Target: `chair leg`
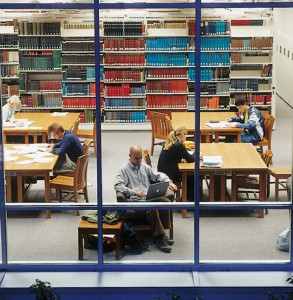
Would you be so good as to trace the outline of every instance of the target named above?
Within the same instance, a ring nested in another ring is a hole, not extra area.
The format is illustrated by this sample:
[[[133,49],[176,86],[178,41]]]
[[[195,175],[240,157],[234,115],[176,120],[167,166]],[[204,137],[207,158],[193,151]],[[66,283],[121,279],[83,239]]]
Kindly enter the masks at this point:
[[[270,195],[270,174],[268,174],[267,177],[267,197],[271,196]]]
[[[86,185],[83,190],[84,194],[84,198],[87,203],[89,202],[88,198],[88,194],[87,187]]]
[[[174,212],[170,211],[170,219],[171,227],[169,231],[169,235],[171,240],[173,240],[174,231],[173,226],[173,213]]]
[[[154,137],[152,137],[152,141],[151,150],[151,155],[153,155],[154,149]]]
[[[74,200],[77,204],[78,202],[78,193],[76,190],[72,193],[74,194]],[[79,216],[80,215],[79,210],[76,210],[76,215]]]
[[[97,156],[97,144],[95,140],[93,141],[94,147],[94,151],[96,158]]]

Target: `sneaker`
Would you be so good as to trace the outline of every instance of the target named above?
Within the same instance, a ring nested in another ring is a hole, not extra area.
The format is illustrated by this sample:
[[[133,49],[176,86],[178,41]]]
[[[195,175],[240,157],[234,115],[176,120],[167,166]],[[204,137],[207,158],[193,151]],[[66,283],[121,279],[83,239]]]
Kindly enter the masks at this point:
[[[165,241],[169,246],[173,246],[174,244],[174,240],[169,239],[166,234],[165,236],[164,234]]]
[[[157,245],[158,249],[165,253],[170,253],[172,249],[166,242],[165,239],[165,235],[160,235],[162,236],[157,237]]]

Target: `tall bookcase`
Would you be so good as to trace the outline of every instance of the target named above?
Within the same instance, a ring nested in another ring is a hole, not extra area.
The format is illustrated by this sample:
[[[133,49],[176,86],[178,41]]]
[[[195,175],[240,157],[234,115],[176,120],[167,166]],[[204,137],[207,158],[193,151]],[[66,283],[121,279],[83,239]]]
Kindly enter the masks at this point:
[[[17,20],[8,21],[0,22],[0,58],[1,78],[0,82],[1,90],[1,104],[4,105],[7,99],[12,95],[19,95],[19,66],[18,43],[18,31]]]
[[[35,109],[39,110],[46,109],[62,109],[62,89],[61,80],[62,76],[61,69],[61,43],[60,22],[26,22],[22,21],[18,23],[19,29],[19,78],[20,95],[22,103],[22,109]]]

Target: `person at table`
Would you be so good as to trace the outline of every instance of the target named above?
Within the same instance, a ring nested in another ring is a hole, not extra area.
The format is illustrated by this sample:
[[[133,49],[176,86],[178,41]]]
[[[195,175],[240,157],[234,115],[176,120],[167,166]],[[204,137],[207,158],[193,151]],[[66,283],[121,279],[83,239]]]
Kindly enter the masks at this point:
[[[130,148],[129,158],[129,162],[120,169],[115,179],[114,189],[117,193],[117,200],[121,202],[125,201],[131,201],[131,196],[140,197],[145,197],[151,182],[169,182],[169,187],[171,191],[176,191],[177,187],[172,182],[166,174],[153,171],[149,165],[142,163],[142,147],[135,145]],[[136,215],[143,214],[142,218],[146,218],[152,229],[153,235],[156,241],[158,249],[166,253],[170,253],[172,249],[173,241],[168,239],[165,233],[165,229],[171,229],[171,216],[169,210],[164,210],[160,211],[156,210],[148,210],[146,211],[136,211]],[[170,199],[163,197],[159,201],[166,202],[170,202]]]
[[[60,142],[49,146],[48,151],[59,156],[56,164],[54,168],[54,174],[62,173],[75,170],[76,164],[78,157],[83,155],[83,149],[80,141],[71,131],[65,130],[60,124],[54,123],[48,127],[48,133]]]
[[[20,109],[21,101],[18,96],[14,95],[7,99],[7,103],[2,107],[2,119],[3,127],[10,127],[13,125],[19,127],[23,126],[23,122],[22,121],[18,121],[14,119],[15,112],[19,107]]]
[[[240,98],[236,100],[235,104],[239,112],[239,117],[233,117],[226,120],[229,122],[238,122],[236,123],[229,124],[229,127],[243,128],[245,130],[241,134],[241,142],[246,143],[251,143],[256,144],[263,139],[265,127],[264,126],[264,119],[260,111],[256,107],[252,106],[248,106],[245,100]]]

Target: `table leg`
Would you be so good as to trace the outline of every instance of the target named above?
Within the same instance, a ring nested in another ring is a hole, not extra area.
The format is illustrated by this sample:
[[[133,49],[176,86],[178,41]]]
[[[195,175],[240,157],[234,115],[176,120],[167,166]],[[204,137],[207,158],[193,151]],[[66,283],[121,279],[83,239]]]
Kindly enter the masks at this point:
[[[226,177],[225,175],[221,175],[221,196],[220,200],[223,202],[225,202],[226,194]]]
[[[219,143],[219,136],[216,132],[215,135],[215,143]]]
[[[33,140],[34,144],[38,143],[38,141],[37,137],[38,137],[36,133],[34,136],[33,134]]]
[[[3,133],[3,144],[6,144],[7,142],[7,135],[4,131]]]
[[[187,172],[185,171],[183,172],[182,173],[182,202],[186,202],[187,200]],[[186,210],[182,210],[182,218],[186,218],[187,216],[187,212]]]
[[[18,195],[17,197],[18,203],[21,203],[23,199],[22,200],[23,196],[23,189],[22,176],[19,174],[17,174],[17,195]]]
[[[241,132],[237,132],[237,143],[241,143]]]
[[[206,143],[210,143],[211,141],[211,135],[208,134],[204,137],[206,137]]]
[[[232,176],[231,189],[231,201],[235,202],[236,200],[237,202],[238,194],[238,190],[237,186],[236,173],[234,172],[232,172]]]
[[[42,143],[47,143],[47,134],[46,133],[42,133]]]
[[[81,230],[82,229],[78,229],[78,258],[79,260],[83,260],[83,236]]]
[[[25,133],[24,136],[25,140],[25,144],[29,144],[29,140],[28,133]]]
[[[279,195],[279,180],[278,176],[275,176],[275,201],[278,201]]]
[[[6,201],[7,203],[11,203],[12,201],[12,193],[11,180],[11,176],[6,176]]]
[[[214,173],[211,173],[210,176],[209,194],[210,201],[213,202],[214,202],[215,198],[215,177]]]
[[[120,258],[121,241],[120,239],[121,233],[119,230],[115,235],[116,240],[115,247],[115,260],[119,260]]]
[[[44,174],[45,193],[45,203],[50,203],[51,199],[50,181],[50,176],[48,171],[47,173]],[[46,219],[50,219],[51,217],[51,212],[50,210],[46,210],[45,215],[46,215]]]
[[[265,201],[266,189],[266,178],[267,180],[266,172],[260,172],[259,177],[259,201],[261,202]],[[259,218],[263,218],[264,216],[264,209],[259,209]]]

